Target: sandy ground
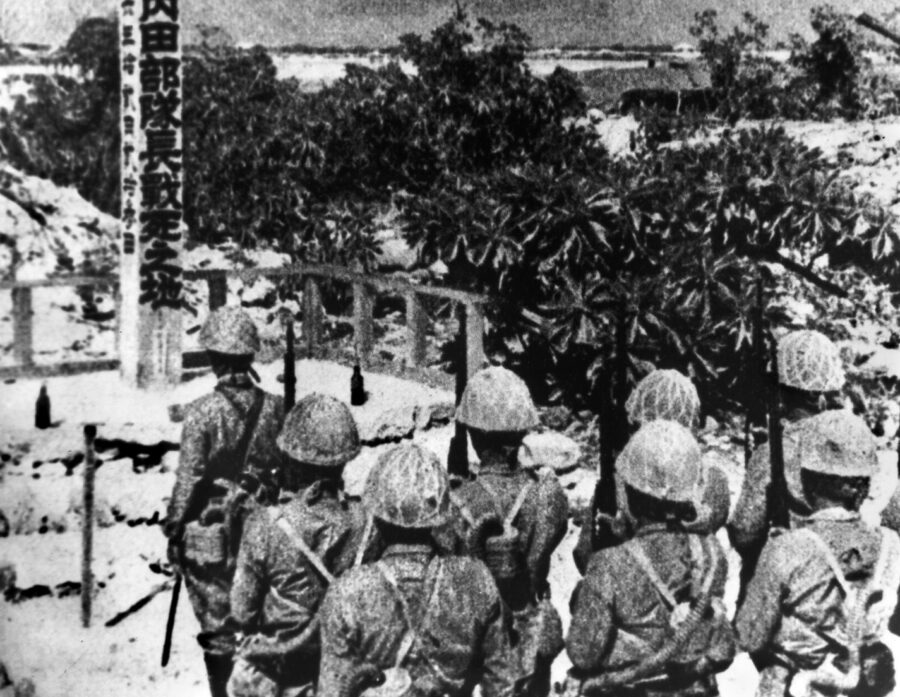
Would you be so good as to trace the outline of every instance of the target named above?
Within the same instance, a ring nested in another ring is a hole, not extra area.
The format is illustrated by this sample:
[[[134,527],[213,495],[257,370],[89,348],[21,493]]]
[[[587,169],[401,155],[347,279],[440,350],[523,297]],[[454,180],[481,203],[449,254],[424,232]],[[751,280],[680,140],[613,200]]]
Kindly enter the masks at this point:
[[[81,628],[79,596],[37,598],[16,603],[0,602],[0,656],[14,679],[28,677],[35,681],[38,697],[57,697],[97,693],[137,695],[141,697],[207,694],[202,657],[194,639],[198,628],[184,596],[179,610],[170,665],[163,670],[159,664],[170,591],[159,593],[148,605],[113,628],[103,623],[168,579],[150,567],[165,557],[165,541],[158,525],[134,524],[136,516],[149,517],[153,511],[163,511],[178,453],[169,452],[158,466],[135,470],[127,459],[107,460],[97,472],[98,509],[116,505],[126,520],[107,520],[96,529],[93,567],[97,583],[91,628]],[[68,477],[63,466],[51,460],[73,454],[81,446],[81,422],[101,421],[100,436],[152,444],[162,440],[178,441],[180,425],[168,422],[167,405],[185,402],[208,390],[214,382],[209,376],[190,381],[170,391],[140,393],[122,386],[114,372],[53,379],[48,383],[56,417],[64,421],[58,428],[42,432],[31,427],[33,401],[39,382],[28,380],[0,386],[0,423],[4,423],[3,441],[19,446],[14,462],[4,466],[0,502],[30,498],[37,515],[62,511],[62,533],[15,535],[0,540],[0,560],[14,564],[20,589],[40,583],[51,587],[80,580],[80,466]],[[446,403],[452,394],[388,376],[368,374],[370,401],[354,411],[363,428],[396,423],[418,407]],[[343,398],[349,387],[349,369],[322,361],[300,361],[297,366],[298,394],[319,390]],[[568,600],[579,578],[571,556],[579,529],[571,523],[569,533],[555,553],[550,574],[555,601],[568,628]],[[756,672],[743,654],[720,678],[721,692],[728,697],[751,697],[756,687]],[[883,472],[869,506],[874,516],[896,484],[896,457],[887,451],[882,456]],[[412,430],[412,438],[444,457],[452,431],[451,426]],[[581,470],[561,478],[571,497],[582,500],[592,487],[592,474]],[[737,558],[731,553],[727,601],[732,607],[737,593]],[[277,390],[278,363],[260,367],[264,388]],[[381,446],[364,448],[355,476],[358,484],[362,472]],[[569,665],[564,653],[554,665],[554,680],[562,680]],[[740,488],[740,468],[729,471],[733,491]]]

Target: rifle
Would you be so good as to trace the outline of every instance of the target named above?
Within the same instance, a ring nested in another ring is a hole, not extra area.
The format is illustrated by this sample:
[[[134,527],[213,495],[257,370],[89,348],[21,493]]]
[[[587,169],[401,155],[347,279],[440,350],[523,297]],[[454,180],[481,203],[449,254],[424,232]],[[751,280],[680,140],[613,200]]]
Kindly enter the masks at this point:
[[[167,620],[166,629],[161,659],[161,666],[166,667],[169,661],[175,620],[182,582],[183,578],[180,572],[176,572],[175,577]]]
[[[766,427],[768,410],[765,390],[758,389],[767,383],[766,367],[768,359],[765,341],[764,292],[763,280],[761,276],[757,278],[752,318],[752,343],[746,363],[746,367],[744,376],[746,405],[744,429],[744,446],[745,466],[748,464],[753,451],[762,441],[761,431]]]
[[[783,446],[783,435],[781,419],[781,408],[778,379],[777,351],[775,341],[771,340],[770,359],[771,370],[767,386],[769,450],[771,473],[771,494],[772,498],[771,519],[771,525],[787,529],[790,525],[787,484],[785,474],[785,470]]]
[[[294,406],[295,402],[296,377],[295,370],[295,342],[293,316],[289,311],[282,313],[282,322],[285,328],[286,340],[286,349],[284,355],[284,367],[283,371],[284,387],[284,408],[286,413]]]
[[[469,377],[467,373],[466,354],[466,318],[464,305],[459,304],[457,310],[459,328],[457,332],[455,352],[456,358],[455,393],[455,405],[459,406]],[[464,477],[469,475],[467,427],[454,420],[454,431],[448,450],[448,474]]]
[[[616,496],[615,460],[627,438],[627,421],[624,410],[625,394],[627,387],[627,315],[623,301],[618,314],[614,352],[601,374],[599,413],[599,423],[601,434],[599,472],[594,494],[591,514],[592,530],[592,546],[595,550],[612,542],[614,537],[610,530],[598,530],[598,513],[614,519],[618,508]]]

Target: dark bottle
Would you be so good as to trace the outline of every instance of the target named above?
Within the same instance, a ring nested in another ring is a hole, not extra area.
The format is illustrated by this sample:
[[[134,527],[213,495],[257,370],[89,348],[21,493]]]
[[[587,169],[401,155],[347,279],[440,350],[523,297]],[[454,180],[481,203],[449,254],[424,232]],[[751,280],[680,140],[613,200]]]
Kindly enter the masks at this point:
[[[45,429],[51,427],[51,404],[49,396],[47,394],[47,387],[44,383],[40,389],[39,395],[36,401],[35,410],[35,427],[39,429]]]
[[[351,396],[350,403],[354,406],[360,406],[366,402],[366,394],[364,386],[364,381],[359,364],[353,366],[353,372],[350,383],[351,391]]]

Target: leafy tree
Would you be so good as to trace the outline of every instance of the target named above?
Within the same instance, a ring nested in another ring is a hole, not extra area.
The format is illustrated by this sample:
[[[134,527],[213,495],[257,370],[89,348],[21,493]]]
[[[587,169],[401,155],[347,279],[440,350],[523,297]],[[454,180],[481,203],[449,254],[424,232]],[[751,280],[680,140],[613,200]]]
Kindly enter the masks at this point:
[[[857,117],[863,108],[860,82],[872,63],[864,55],[864,43],[854,30],[851,16],[836,11],[833,7],[827,5],[811,8],[811,24],[818,37],[813,43],[808,45],[800,37],[795,37],[790,63],[802,71],[815,90],[813,105],[820,108],[835,102],[844,116]]]

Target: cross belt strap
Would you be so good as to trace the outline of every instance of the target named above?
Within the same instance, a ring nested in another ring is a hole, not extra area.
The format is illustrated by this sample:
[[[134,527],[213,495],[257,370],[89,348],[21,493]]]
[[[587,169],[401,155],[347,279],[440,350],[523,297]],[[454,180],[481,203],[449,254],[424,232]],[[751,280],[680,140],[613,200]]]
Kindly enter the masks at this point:
[[[519,492],[512,506],[504,517],[501,515],[505,529],[511,527],[515,520],[533,486],[532,482],[527,482]],[[491,498],[496,506],[499,499],[497,492],[483,479],[479,478],[475,480]]]
[[[388,585],[399,604],[407,628],[401,641],[394,664],[395,669],[401,667],[425,626],[430,614],[438,588],[443,576],[443,561],[438,557],[433,559],[437,564],[437,569],[433,576],[431,589],[427,596],[427,600],[419,621],[415,623],[414,618],[406,598],[400,589],[398,581],[389,567],[382,561],[377,562],[376,566]],[[429,577],[429,572],[432,566],[430,561],[426,569],[425,578]]]
[[[353,567],[359,567],[362,563],[363,559],[369,539],[371,535],[374,524],[374,519],[372,515],[367,514],[362,536],[361,540],[354,559]]]
[[[291,542],[307,559],[324,578],[330,584],[334,581],[334,577],[330,572],[319,555],[318,555],[310,548],[302,537],[278,511],[272,507],[267,510],[271,520],[285,533]]]

